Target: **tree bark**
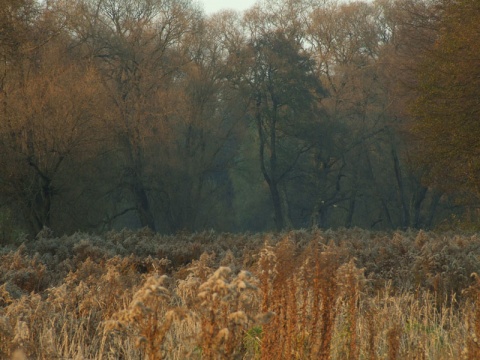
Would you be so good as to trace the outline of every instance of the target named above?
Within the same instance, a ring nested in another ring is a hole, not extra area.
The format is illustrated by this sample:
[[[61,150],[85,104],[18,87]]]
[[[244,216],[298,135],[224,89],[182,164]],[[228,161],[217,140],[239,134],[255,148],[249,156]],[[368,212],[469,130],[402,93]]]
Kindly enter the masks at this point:
[[[391,152],[393,160],[396,180],[399,192],[400,201],[402,206],[402,228],[406,229],[406,228],[410,226],[410,214],[408,204],[406,200],[405,191],[402,174],[399,161],[398,156],[396,149],[392,146]]]
[[[153,215],[151,211],[150,204],[147,193],[144,187],[140,182],[136,182],[133,186],[133,192],[135,197],[138,214],[140,222],[142,227],[149,227],[152,231],[156,231],[155,223]]]

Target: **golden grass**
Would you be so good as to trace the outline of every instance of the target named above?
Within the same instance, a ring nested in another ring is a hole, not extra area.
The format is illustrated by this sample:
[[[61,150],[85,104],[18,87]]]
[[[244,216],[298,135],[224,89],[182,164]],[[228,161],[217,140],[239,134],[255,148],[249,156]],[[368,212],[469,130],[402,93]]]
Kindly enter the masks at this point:
[[[480,242],[475,235],[416,233],[371,233],[355,229],[332,232],[298,231],[289,233],[242,236],[209,233],[166,237],[140,232],[111,233],[102,238],[78,234],[64,239],[45,238],[14,248],[0,249],[0,359],[276,359],[370,359],[480,359],[480,279],[475,274],[480,272]]]

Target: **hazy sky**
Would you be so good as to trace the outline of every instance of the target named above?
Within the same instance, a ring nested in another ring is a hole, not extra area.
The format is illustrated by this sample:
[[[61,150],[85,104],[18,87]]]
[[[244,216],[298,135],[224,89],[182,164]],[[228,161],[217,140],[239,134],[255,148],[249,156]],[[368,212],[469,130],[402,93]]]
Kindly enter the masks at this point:
[[[198,0],[198,2],[203,3],[204,9],[207,14],[210,14],[222,9],[230,9],[237,10],[241,11],[251,7],[255,2],[255,0]]]

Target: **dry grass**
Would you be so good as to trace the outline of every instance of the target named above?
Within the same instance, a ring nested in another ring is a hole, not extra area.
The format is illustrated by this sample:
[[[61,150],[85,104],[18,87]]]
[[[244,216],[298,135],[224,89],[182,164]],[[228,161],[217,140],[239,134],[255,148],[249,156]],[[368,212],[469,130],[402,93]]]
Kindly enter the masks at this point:
[[[323,232],[296,231],[284,234],[233,235],[209,233],[163,237],[146,231],[111,233],[98,237],[79,234],[58,239],[45,234],[16,248],[10,247],[0,248],[0,359],[340,359],[480,359],[480,278],[480,242],[476,235],[438,234],[421,232],[375,233],[355,229]]]

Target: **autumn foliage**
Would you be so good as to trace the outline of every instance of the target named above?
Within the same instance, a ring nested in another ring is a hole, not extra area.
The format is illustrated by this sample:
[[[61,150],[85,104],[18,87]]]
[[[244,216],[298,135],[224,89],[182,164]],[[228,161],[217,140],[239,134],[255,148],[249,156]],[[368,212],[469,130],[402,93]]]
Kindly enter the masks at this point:
[[[412,128],[413,133],[422,144],[419,148],[419,162],[426,168],[430,170],[429,179],[432,183],[442,186],[450,191],[460,190],[477,198],[479,193],[479,185],[478,141],[477,141],[480,107],[478,102],[480,85],[480,63],[478,58],[480,39],[478,24],[480,17],[480,7],[478,1],[468,1],[448,2],[444,11],[444,15],[438,26],[439,27],[435,43],[425,56],[425,60],[419,67],[419,96],[412,107],[415,118]]]
[[[340,359],[480,359],[480,289],[479,188],[480,8],[478,0],[378,0],[371,2],[264,0],[242,13],[226,11],[208,15],[192,0],[0,0],[0,359],[156,359]]]
[[[26,232],[33,238],[45,225],[58,234],[147,227],[165,234],[186,231],[276,231],[314,226],[330,228],[357,226],[374,230],[445,227],[455,217],[461,223],[476,204],[457,201],[461,198],[475,199],[477,182],[476,141],[477,94],[478,6],[475,1],[407,0],[364,2],[277,0],[262,1],[242,13],[225,11],[208,15],[192,0],[83,0],[67,1],[3,0],[0,14],[0,223],[5,230],[1,243],[11,235]]]

